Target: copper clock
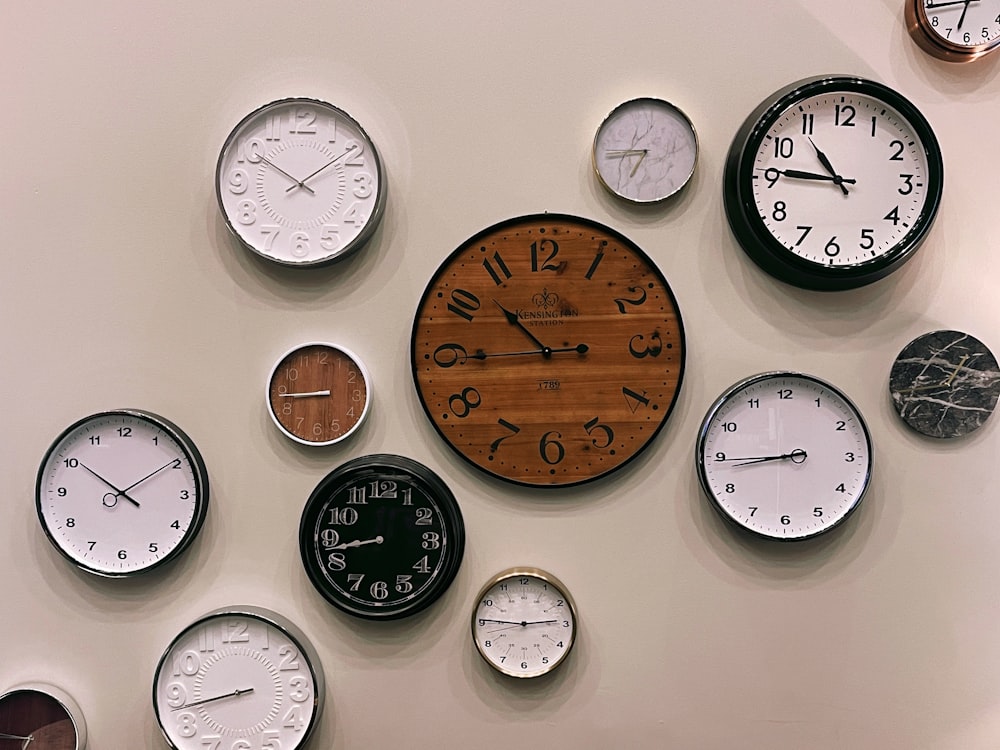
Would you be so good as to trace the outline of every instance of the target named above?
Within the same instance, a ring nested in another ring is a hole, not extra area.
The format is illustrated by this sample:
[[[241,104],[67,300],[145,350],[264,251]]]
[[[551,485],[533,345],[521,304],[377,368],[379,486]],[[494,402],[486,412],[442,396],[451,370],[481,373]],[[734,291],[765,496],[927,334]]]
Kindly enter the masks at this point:
[[[665,423],[677,398],[684,370],[685,348],[681,315],[669,284],[650,257],[630,239],[594,221],[569,215],[541,214],[514,218],[489,227],[464,242],[446,258],[427,285],[415,315],[411,343],[412,372],[421,403],[439,434],[461,457],[492,476],[522,485],[552,487],[575,485],[602,477],[624,466],[649,445]]]

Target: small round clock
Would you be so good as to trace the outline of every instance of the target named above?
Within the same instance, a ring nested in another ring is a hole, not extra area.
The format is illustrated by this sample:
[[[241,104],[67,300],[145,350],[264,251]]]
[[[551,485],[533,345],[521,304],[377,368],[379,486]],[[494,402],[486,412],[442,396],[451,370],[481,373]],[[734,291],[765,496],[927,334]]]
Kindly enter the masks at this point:
[[[373,620],[388,620],[412,615],[428,607],[448,589],[461,564],[466,536],[463,519],[455,498],[443,481],[427,467],[402,456],[378,454],[355,458],[329,473],[315,488],[303,508],[299,530],[300,553],[307,576],[319,593],[331,604],[350,615]]]
[[[82,712],[74,699],[61,689],[51,685],[39,683],[18,685],[0,695],[0,750],[84,750],[87,744],[87,728]]]
[[[777,540],[802,540],[827,532],[842,523],[860,504],[872,478],[872,442],[862,414],[838,388],[810,375],[783,371],[758,374],[734,384],[711,406],[703,421],[696,449],[697,472],[706,496],[726,520],[759,536]]]
[[[378,152],[361,125],[341,109],[325,102],[306,98],[286,98],[266,104],[244,117],[225,140],[216,167],[216,192],[220,208],[230,230],[245,247],[261,257],[292,268],[324,265],[348,256],[368,241],[383,216],[386,198],[386,185]]]
[[[302,748],[320,721],[325,699],[324,673],[315,649],[303,633],[287,619],[270,610],[250,605],[218,609],[199,618],[173,639],[156,666],[152,689],[153,710],[163,735],[173,750],[189,750],[224,747],[242,750]]]
[[[655,98],[646,97],[629,100],[619,105],[602,121],[595,135],[592,152],[593,165],[600,183],[614,195],[633,203],[652,203],[661,201],[677,193],[687,184],[695,169],[698,153],[698,140],[692,123],[684,113],[671,103]]]
[[[889,390],[892,402],[899,416],[914,430],[928,436],[938,438],[953,438],[962,436],[981,428],[995,409],[1000,393],[1000,368],[995,357],[986,345],[970,334],[953,330],[938,330],[919,336],[904,347],[893,363],[889,378]]]
[[[804,79],[774,93],[749,115],[731,144],[724,171],[724,204],[730,227],[742,248],[762,269],[784,282],[803,288],[828,291],[856,288],[881,279],[911,259],[929,232],[940,204],[943,186],[943,162],[939,144],[927,120],[905,97],[885,85],[858,77],[830,76]]]
[[[343,440],[358,431],[369,412],[372,400],[371,378],[359,357],[348,349],[324,342],[311,342],[296,347],[285,353],[276,363],[269,376],[266,402],[269,415],[282,433],[298,443],[315,446],[326,446]]]
[[[905,15],[908,31],[917,44],[926,52],[939,59],[949,62],[968,62],[979,58],[1000,47],[1000,0],[905,0]]]
[[[60,553],[84,571],[107,577],[124,577],[152,570],[170,562],[187,549],[201,528],[209,503],[209,484],[206,466],[195,444],[179,427],[152,412],[136,410],[113,410],[87,416],[65,429],[54,441],[43,458],[36,480],[36,508],[44,533]]]
[[[538,677],[548,673],[564,662],[574,644],[578,626],[575,604],[566,587],[552,574],[534,567],[515,567],[501,572],[490,579],[479,593],[472,615],[472,636],[479,654],[492,668],[505,675],[520,678]]]
[[[546,488],[572,485],[593,480],[619,469],[645,449],[663,427],[678,396],[685,362],[684,334],[679,309],[667,281],[651,259],[636,244],[614,230],[590,220],[565,215],[543,214],[515,218],[485,229],[461,244],[440,266],[424,291],[414,318],[411,342],[412,371],[422,407],[439,434],[464,460],[495,477],[519,484]]]

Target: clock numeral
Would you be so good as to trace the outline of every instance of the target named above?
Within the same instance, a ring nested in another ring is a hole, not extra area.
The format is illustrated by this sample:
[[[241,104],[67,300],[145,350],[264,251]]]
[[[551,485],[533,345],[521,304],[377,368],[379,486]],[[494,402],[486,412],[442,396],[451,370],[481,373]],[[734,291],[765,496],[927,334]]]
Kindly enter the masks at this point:
[[[396,592],[403,595],[408,594],[414,590],[414,587],[411,581],[413,575],[405,574],[399,574],[396,578],[396,583],[395,588]]]
[[[267,117],[265,124],[265,140],[270,141],[276,141],[281,140],[282,125],[280,115],[275,114]]]
[[[415,525],[433,525],[433,511],[431,508],[423,507],[415,508],[416,512],[416,518]]]
[[[792,157],[794,153],[794,141],[789,137],[778,137],[774,139],[775,153],[775,157],[778,158],[787,159]]]
[[[628,298],[616,298],[614,301],[618,309],[621,314],[626,314],[626,305],[635,306],[640,306],[646,301],[647,297],[645,289],[633,286],[628,288],[627,291],[632,296]]]
[[[245,139],[240,141],[238,148],[237,162],[242,163],[249,162],[255,164],[260,163],[265,149],[265,144],[261,139],[256,138]]]
[[[225,643],[248,643],[250,640],[248,621],[238,619],[224,622],[222,640]]]
[[[431,569],[428,556],[424,555],[418,562],[411,566],[413,570],[417,571],[418,573],[427,574],[431,573]]]
[[[802,135],[813,135],[814,119],[814,114],[810,113],[803,113],[802,122]]]
[[[874,234],[874,229],[862,229],[860,233],[861,237],[859,245],[861,249],[869,250],[875,245]]]
[[[901,220],[899,216],[899,208],[900,207],[896,206],[889,212],[883,217],[884,220],[892,222],[894,226],[899,224]]]
[[[255,223],[256,219],[256,205],[253,201],[247,200],[243,200],[238,203],[236,209],[237,209],[236,218],[239,223],[245,225],[251,225]]]
[[[354,152],[349,158],[345,160],[345,166],[352,167],[365,167],[365,162],[363,156],[365,147],[363,142],[351,141],[348,145],[348,150],[353,150]]]
[[[329,509],[329,519],[328,523],[332,525],[353,525],[358,521],[359,517],[357,510],[351,507],[339,508],[335,507]]]
[[[539,441],[539,452],[540,456],[545,463],[551,465],[557,465],[563,461],[565,457],[565,447],[561,444],[562,434],[554,430],[544,433]]]
[[[824,252],[828,257],[833,258],[840,254],[841,248],[836,242],[836,236],[833,236],[824,247]]]
[[[348,490],[348,504],[355,505],[367,505],[367,495],[366,488],[362,486],[351,486]]]
[[[249,177],[246,171],[239,168],[235,168],[230,172],[227,184],[229,191],[234,194],[240,195],[246,192],[249,184]]]
[[[783,201],[776,201],[771,215],[774,220],[778,222],[784,221],[787,217],[787,204]]]
[[[447,306],[447,310],[470,322],[473,320],[473,313],[477,311],[481,308],[481,303],[478,297],[472,293],[463,289],[457,288],[451,292],[451,300]]]
[[[278,671],[296,671],[301,668],[298,660],[299,656],[298,651],[290,645],[282,645],[279,650],[279,660]]]
[[[614,433],[611,427],[605,424],[600,423],[599,417],[595,417],[584,424],[584,428],[587,433],[592,439],[592,443],[596,448],[601,449],[609,447],[614,440]],[[604,437],[599,442],[599,437]]]
[[[505,281],[511,278],[512,274],[498,251],[494,253],[492,260],[488,258],[483,261],[483,266],[498,287]]]
[[[646,336],[642,334],[638,334],[632,337],[629,342],[629,352],[634,358],[641,359],[648,357],[658,357],[663,351],[663,347],[662,340],[658,331],[654,331],[648,338],[648,345]]]
[[[292,114],[289,132],[295,134],[303,134],[314,135],[317,133],[316,124],[317,117],[314,111],[306,108],[298,108]]]
[[[363,200],[371,197],[374,193],[373,187],[374,183],[373,177],[366,172],[360,172],[354,175],[353,180],[356,186],[352,192],[355,197]]]
[[[843,105],[837,104],[835,107],[835,125],[842,127],[855,127],[854,119],[856,115],[856,109],[851,105]]]
[[[892,154],[890,155],[889,160],[894,161],[903,161],[903,155],[905,148],[903,142],[897,139],[893,139],[890,144],[890,148],[894,149]]]
[[[544,239],[539,242],[533,242],[530,247],[531,251],[531,268],[532,272],[546,271],[559,271],[561,264],[553,262],[559,252],[558,244],[554,240],[548,239]],[[540,261],[540,253],[546,253],[545,258]]]
[[[481,395],[477,389],[473,387],[466,387],[460,393],[451,395],[448,401],[449,407],[451,411],[457,418],[461,419],[467,417],[472,411],[482,405],[482,400]]]
[[[363,225],[367,220],[367,212],[361,204],[355,201],[345,212],[343,218],[344,222],[357,225]]]
[[[504,435],[493,441],[490,445],[490,450],[491,454],[496,452],[499,448],[502,442],[512,437],[520,432],[520,427],[517,426],[501,418],[502,419],[498,419],[498,424],[512,433],[508,435]]]
[[[592,280],[592,279],[604,257],[603,246],[607,244],[606,242],[602,242],[602,249],[598,250],[598,252],[585,275],[586,280]]]
[[[370,499],[377,500],[389,500],[398,498],[398,486],[395,481],[387,480],[379,480],[370,483]]]
[[[795,244],[796,247],[800,246],[804,241],[813,228],[812,226],[799,225],[795,228],[803,232]]]
[[[913,192],[914,186],[913,182],[914,174],[900,174],[899,177],[904,183],[903,187],[898,188],[897,192],[901,195],[908,195]]]
[[[438,367],[448,368],[457,364],[461,365],[466,363],[468,357],[466,349],[460,345],[455,343],[446,343],[438,347],[434,352],[432,356],[433,360]]]
[[[644,393],[640,394],[627,387],[622,387],[622,393],[625,399],[627,406],[631,413],[635,414],[640,406],[648,407],[650,403],[650,399]]]

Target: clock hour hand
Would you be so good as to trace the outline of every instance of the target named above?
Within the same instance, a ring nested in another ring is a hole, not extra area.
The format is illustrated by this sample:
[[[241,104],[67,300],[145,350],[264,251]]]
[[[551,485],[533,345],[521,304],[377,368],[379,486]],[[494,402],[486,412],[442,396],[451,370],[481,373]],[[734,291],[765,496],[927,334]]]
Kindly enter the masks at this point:
[[[848,195],[848,189],[843,185],[844,179],[836,171],[826,154],[819,149],[810,136],[808,140],[813,147],[821,164],[830,174],[834,178],[834,182],[840,187],[844,195]]]
[[[374,538],[366,540],[356,540],[349,542],[341,543],[331,547],[325,548],[332,550],[339,550],[359,547],[370,544],[382,544],[385,538],[379,535]]]
[[[115,491],[114,500],[108,507],[112,507],[116,504],[119,497],[123,497],[136,507],[141,507],[139,503],[129,496],[126,491],[118,488],[102,476],[87,466],[81,461],[78,465],[84,469],[109,487]]]
[[[311,193],[315,192],[308,186],[304,184],[304,180],[300,181],[281,168],[264,156],[260,154],[260,159],[281,174],[288,178],[295,184],[290,188],[286,192],[297,187],[301,187],[307,190]]]
[[[172,708],[171,710],[176,711],[181,710],[214,702],[228,698],[236,697],[254,692],[254,687],[237,689],[228,693],[203,699]]]
[[[727,461],[738,461],[733,466],[742,466],[762,463],[780,460],[790,460],[794,463],[799,464],[804,462],[807,457],[806,451],[802,449],[796,449],[788,453],[777,455],[754,457],[730,458],[723,459]]]
[[[584,344],[579,344],[572,347],[544,348],[540,349],[512,352],[488,353],[481,349],[478,350],[473,354],[469,356],[473,359],[482,360],[495,357],[524,356],[540,354],[544,356],[549,356],[556,353],[575,352],[579,354],[585,354],[589,349],[588,345]]]
[[[522,324],[518,318],[517,314],[504,308],[497,300],[493,299],[494,303],[503,313],[505,318],[509,324],[513,325],[523,332],[535,345],[539,347],[544,357],[548,358],[551,355],[552,349],[544,345],[540,340],[535,337],[527,327]]]

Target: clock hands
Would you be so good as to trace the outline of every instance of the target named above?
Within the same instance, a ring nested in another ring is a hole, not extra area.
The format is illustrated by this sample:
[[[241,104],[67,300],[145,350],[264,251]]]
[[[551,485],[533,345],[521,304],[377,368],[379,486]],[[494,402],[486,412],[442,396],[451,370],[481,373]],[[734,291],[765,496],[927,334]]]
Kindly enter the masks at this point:
[[[304,180],[300,181],[279,167],[265,156],[261,154],[259,159],[289,179],[295,184],[286,191],[287,192],[296,187],[301,187],[314,194],[316,192],[311,188],[304,184]]]
[[[751,457],[727,458],[719,460],[730,462],[739,462],[732,464],[737,467],[780,460],[790,460],[796,464],[801,464],[806,460],[807,454],[805,450],[801,449],[795,449],[791,452],[778,455]]]
[[[331,396],[331,392],[328,388],[327,390],[320,390],[308,392],[286,392],[277,394],[279,398],[297,398],[318,397]]]
[[[830,174],[833,178],[833,182],[840,187],[844,195],[849,195],[847,188],[843,184],[846,180],[837,173],[829,159],[816,145],[811,137],[807,139],[813,147],[821,164]]]
[[[927,10],[932,10],[944,7],[956,5],[965,5],[966,9],[970,3],[978,0],[948,0],[947,2],[928,4],[926,7]]]
[[[203,699],[171,708],[172,712],[198,706],[232,697],[237,697],[254,692],[254,687],[239,689],[220,695]]]
[[[964,6],[959,20],[956,28],[961,31],[964,21],[964,20],[968,11],[971,0],[965,0]]]
[[[379,535],[374,538],[366,540],[356,540],[324,548],[331,550],[339,550],[359,547],[370,544],[382,544],[384,541],[384,536]]]
[[[546,624],[552,624],[558,622],[558,619],[553,619],[534,621],[513,621],[485,618],[479,618],[480,624],[492,623],[525,627],[529,625]]]
[[[853,184],[857,183],[855,178],[844,178],[837,176],[824,175],[817,173],[793,169],[782,170],[774,168],[767,168],[764,172],[774,172],[780,175],[794,179],[798,179],[820,181],[829,181],[839,185],[842,183]]]
[[[943,382],[914,386],[901,392],[903,393],[911,393],[922,390],[927,390],[950,387],[953,382],[965,363],[971,356],[967,354],[963,356],[961,360],[956,364],[948,377]]]
[[[488,358],[499,357],[521,356],[542,354],[543,356],[548,357],[556,353],[575,352],[579,354],[585,354],[589,349],[588,345],[584,344],[580,344],[571,347],[545,348],[533,350],[511,352],[487,353],[481,349],[477,350],[474,354],[468,356],[473,359],[484,360]]]
[[[26,750],[30,744],[34,739],[33,735],[23,736],[4,733],[0,733],[0,740],[11,740],[20,741],[24,744],[21,745],[22,750]]]
[[[351,153],[357,149],[357,144],[353,144],[342,153],[307,176],[303,180],[285,190],[286,194],[297,187],[302,187],[311,193],[315,192],[305,183],[335,163],[348,154]]]
[[[79,466],[81,467],[115,491],[114,496],[109,493],[105,494],[102,501],[105,506],[110,507],[114,507],[117,503],[119,497],[123,497],[136,507],[141,507],[139,503],[127,494],[127,490],[122,490],[118,488],[102,476],[87,466],[83,462],[79,462]],[[109,504],[107,501],[109,496],[114,500]]]
[[[610,158],[623,158],[633,156],[638,156],[640,157],[633,167],[629,174],[630,178],[634,176],[638,168],[648,153],[649,149],[624,149],[620,150],[610,150],[605,152],[605,155]]]
[[[122,490],[122,493],[127,492],[148,479],[154,476],[168,467],[180,464],[178,459],[172,459],[172,460],[130,485]]]
[[[526,328],[519,320],[517,314],[504,308],[497,300],[493,299],[494,303],[503,313],[505,318],[509,324],[513,325],[523,332],[532,342],[542,350],[543,356],[549,357],[551,349],[547,347]]]

